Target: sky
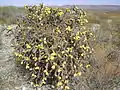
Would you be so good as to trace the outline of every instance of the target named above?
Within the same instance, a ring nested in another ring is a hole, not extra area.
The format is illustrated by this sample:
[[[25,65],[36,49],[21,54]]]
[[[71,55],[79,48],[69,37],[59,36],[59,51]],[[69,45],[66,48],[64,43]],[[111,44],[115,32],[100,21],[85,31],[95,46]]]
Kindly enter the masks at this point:
[[[29,5],[38,4],[42,3],[46,5],[60,5],[58,6],[65,5],[120,5],[120,0],[0,0],[0,6],[8,6],[12,5],[13,6],[24,6],[25,4]]]

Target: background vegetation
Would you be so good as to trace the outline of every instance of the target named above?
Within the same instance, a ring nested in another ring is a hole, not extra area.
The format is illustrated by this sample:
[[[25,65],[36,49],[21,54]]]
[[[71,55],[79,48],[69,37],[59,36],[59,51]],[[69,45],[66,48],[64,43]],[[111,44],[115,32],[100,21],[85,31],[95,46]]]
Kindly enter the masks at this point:
[[[23,15],[24,11],[24,8],[22,7],[8,6],[4,6],[2,7],[1,5],[0,10],[0,24],[16,24],[16,18],[21,15]]]

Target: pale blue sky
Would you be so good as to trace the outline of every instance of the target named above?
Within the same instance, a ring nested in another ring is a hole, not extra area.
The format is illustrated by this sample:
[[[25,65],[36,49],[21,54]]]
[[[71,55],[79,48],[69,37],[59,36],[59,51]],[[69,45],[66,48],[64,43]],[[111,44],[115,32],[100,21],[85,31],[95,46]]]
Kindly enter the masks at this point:
[[[7,5],[19,6],[23,6],[25,4],[29,4],[30,5],[34,4],[38,4],[42,2],[46,5],[74,5],[72,4],[77,5],[87,5],[85,4],[90,5],[120,5],[120,0],[0,0],[0,6]]]

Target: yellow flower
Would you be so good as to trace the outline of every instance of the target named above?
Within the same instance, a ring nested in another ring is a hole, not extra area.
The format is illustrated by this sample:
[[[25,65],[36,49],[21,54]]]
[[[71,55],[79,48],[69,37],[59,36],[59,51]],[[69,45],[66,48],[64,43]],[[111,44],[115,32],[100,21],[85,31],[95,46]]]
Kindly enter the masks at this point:
[[[70,58],[74,58],[73,57],[70,53],[69,56]]]
[[[93,36],[93,33],[90,33],[91,36]]]
[[[83,45],[81,46],[80,47],[80,48],[84,48],[86,46]]]
[[[31,81],[31,85],[34,85],[33,81],[32,83]]]
[[[74,65],[74,68],[76,68],[76,65]]]
[[[57,26],[56,31],[56,32],[60,33],[60,30]]]
[[[70,12],[70,9],[68,8],[65,10],[68,12]]]
[[[43,81],[48,79],[44,77],[42,80]]]
[[[19,54],[15,52],[15,54],[14,52],[15,56],[19,56]]]
[[[39,66],[35,67],[36,70],[41,68],[37,67]]]
[[[57,66],[57,63],[53,62],[53,64]]]
[[[44,82],[43,80],[42,84],[46,84],[45,80]]]
[[[88,49],[90,49],[90,47],[88,46],[85,47]]]
[[[81,72],[78,72],[77,75],[80,76],[81,76]]]
[[[21,64],[23,64],[23,61],[21,61]]]
[[[53,51],[54,52],[50,55],[55,56],[58,55]]]
[[[54,56],[50,56],[50,59],[53,60],[56,58]]]
[[[87,39],[85,36],[84,42],[88,40]]]
[[[46,73],[47,77],[49,74],[47,71]]]
[[[80,64],[80,67],[84,66],[82,65],[84,64]]]
[[[40,39],[38,40],[41,42],[44,40]]]
[[[86,34],[86,31],[83,31],[85,32],[81,32],[84,34]]]
[[[32,74],[32,77],[38,77],[34,74]]]
[[[55,69],[55,65],[54,66],[53,64],[52,69]]]
[[[86,50],[88,48],[84,47],[82,48]]]
[[[37,57],[33,57],[33,58],[36,62],[38,60]]]
[[[61,72],[63,70],[60,68],[59,67],[58,72]]]
[[[88,23],[88,20],[86,19],[83,20],[87,23]]]
[[[80,35],[79,37],[78,35],[74,37],[75,40],[79,40],[80,39]]]
[[[72,48],[68,48],[66,49],[70,52],[72,52],[73,47]]]
[[[62,79],[59,75],[58,78],[60,81]]]
[[[63,54],[66,52],[64,51],[60,52]]]
[[[58,16],[62,16],[64,13],[65,12],[61,11],[57,13]]]
[[[30,60],[30,58],[29,57],[25,57],[25,60]]]
[[[36,46],[36,48],[43,49],[44,49],[43,45],[40,45]]]
[[[66,53],[65,56],[68,56]]]
[[[12,30],[12,27],[10,26],[7,27],[8,30]]]
[[[68,76],[65,77],[68,78]]]
[[[66,64],[66,61],[64,61],[63,64]]]
[[[79,76],[81,76],[81,72],[77,72],[79,73],[75,73],[74,76],[74,77]]]
[[[45,71],[44,69],[44,73],[48,76],[49,74],[46,69]]]
[[[66,79],[64,83],[66,84],[70,81],[67,80]]]
[[[32,47],[28,44],[26,44],[26,47],[29,49]]]
[[[40,85],[36,84],[35,87],[36,85],[36,87]]]
[[[51,13],[50,8],[46,7],[45,10],[46,14],[50,14]]]
[[[18,57],[22,57],[22,54],[18,54]]]
[[[42,84],[46,84],[46,81],[45,83],[46,78],[43,78],[42,80]]]
[[[75,73],[74,76],[75,77],[78,75]]]
[[[63,67],[65,67],[66,62],[65,60],[62,64]]]
[[[88,68],[92,65],[89,64],[85,66],[87,67],[85,68]]]
[[[26,69],[30,68],[28,67],[30,66],[26,65]]]
[[[71,31],[72,31],[71,27],[69,25],[66,29],[66,30]]]
[[[58,82],[57,85],[58,87],[62,85],[63,83],[62,82]]]
[[[84,53],[82,53],[81,56],[84,56]]]
[[[69,90],[70,88],[67,86],[65,86],[65,89]]]

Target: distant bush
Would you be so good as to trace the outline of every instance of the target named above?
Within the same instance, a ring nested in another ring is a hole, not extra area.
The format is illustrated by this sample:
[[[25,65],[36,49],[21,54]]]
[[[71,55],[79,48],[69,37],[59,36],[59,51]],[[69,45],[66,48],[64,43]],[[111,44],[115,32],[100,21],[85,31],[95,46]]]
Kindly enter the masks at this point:
[[[20,7],[19,9],[19,7],[11,6],[2,6],[4,7],[0,7],[0,24],[16,24],[17,15],[18,16],[23,15],[24,11],[24,9]]]
[[[15,56],[16,60],[20,61],[20,62],[26,69],[30,71],[31,77],[31,84],[35,86],[35,87],[40,86],[47,85],[45,84],[50,84],[55,88],[61,88],[64,90],[70,89],[69,85],[68,84],[72,77],[80,76],[85,69],[91,66],[90,63],[90,59],[92,51],[91,44],[91,42],[93,35],[90,30],[87,30],[85,26],[88,22],[86,18],[86,13],[82,10],[75,7],[74,7],[70,9],[66,8],[67,9],[59,8],[51,8],[43,6],[43,4],[38,5],[40,6],[25,6],[26,11],[25,16],[22,17],[18,19],[18,23],[17,21],[18,26],[14,32],[15,38],[14,36],[15,41],[14,46],[15,51]],[[10,26],[8,29],[11,30]]]

